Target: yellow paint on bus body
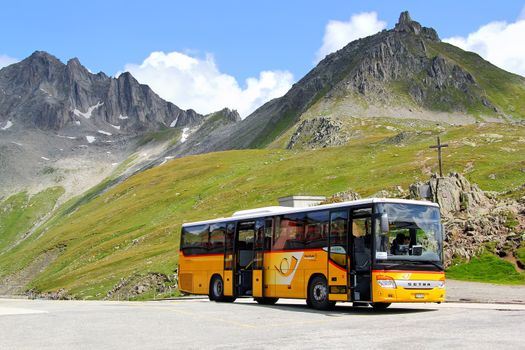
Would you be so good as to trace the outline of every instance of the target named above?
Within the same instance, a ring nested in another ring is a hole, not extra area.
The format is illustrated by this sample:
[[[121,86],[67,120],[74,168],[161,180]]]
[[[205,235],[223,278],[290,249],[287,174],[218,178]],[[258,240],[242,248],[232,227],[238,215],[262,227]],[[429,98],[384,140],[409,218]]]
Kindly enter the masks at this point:
[[[308,291],[308,283],[313,275],[322,275],[327,279],[330,290],[337,293],[329,293],[329,299],[335,301],[351,301],[349,274],[345,268],[334,262],[328,263],[328,253],[323,249],[318,250],[264,252],[263,266],[262,270],[253,270],[253,296],[306,299]],[[445,298],[444,277],[444,272],[404,271],[374,271],[372,273],[372,302],[443,302]],[[229,296],[233,295],[234,277],[231,270],[224,270],[224,256],[219,254],[184,256],[181,251],[179,258],[179,287],[182,291],[193,294],[208,294],[211,277],[215,274],[220,275],[224,282],[224,295]],[[396,284],[396,288],[385,288],[380,286],[378,278],[391,278]]]

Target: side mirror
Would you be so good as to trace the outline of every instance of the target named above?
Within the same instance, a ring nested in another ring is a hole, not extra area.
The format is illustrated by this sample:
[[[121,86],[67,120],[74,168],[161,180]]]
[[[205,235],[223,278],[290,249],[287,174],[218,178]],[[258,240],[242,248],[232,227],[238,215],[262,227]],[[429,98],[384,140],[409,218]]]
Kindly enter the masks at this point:
[[[389,231],[389,226],[388,215],[385,211],[385,213],[382,213],[380,219],[380,227],[381,233],[388,233]]]

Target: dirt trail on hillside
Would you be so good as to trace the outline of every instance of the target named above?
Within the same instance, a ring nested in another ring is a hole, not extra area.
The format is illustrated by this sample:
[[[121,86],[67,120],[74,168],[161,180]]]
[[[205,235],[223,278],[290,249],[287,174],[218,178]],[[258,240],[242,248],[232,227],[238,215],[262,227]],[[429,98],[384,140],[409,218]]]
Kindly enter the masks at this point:
[[[27,289],[27,285],[39,274],[45,270],[60,254],[60,249],[55,249],[50,251],[47,251],[38,256],[36,259],[23,269],[0,280],[0,295],[21,295],[25,293]]]

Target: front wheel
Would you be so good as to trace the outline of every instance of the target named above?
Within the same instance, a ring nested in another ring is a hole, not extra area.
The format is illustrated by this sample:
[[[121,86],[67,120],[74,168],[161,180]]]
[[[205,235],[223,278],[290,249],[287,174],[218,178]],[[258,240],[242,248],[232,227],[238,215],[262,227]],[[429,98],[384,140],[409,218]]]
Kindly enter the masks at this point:
[[[327,310],[332,308],[335,306],[335,302],[329,300],[328,293],[328,287],[326,279],[324,276],[315,276],[311,281],[309,286],[307,304],[315,309],[322,310]]]
[[[254,300],[258,303],[262,305],[274,305],[279,299],[280,298],[262,297],[255,297]]]
[[[377,302],[375,303],[371,303],[371,306],[376,310],[384,310],[390,306],[391,304],[392,303],[387,303]]]

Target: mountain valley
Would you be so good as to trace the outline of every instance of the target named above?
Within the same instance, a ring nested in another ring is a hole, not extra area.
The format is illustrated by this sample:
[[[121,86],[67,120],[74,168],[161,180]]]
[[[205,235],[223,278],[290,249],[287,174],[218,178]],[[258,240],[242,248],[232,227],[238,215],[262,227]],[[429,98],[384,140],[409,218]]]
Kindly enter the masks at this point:
[[[75,58],[64,64],[51,55],[39,50],[25,60],[0,69],[0,294],[25,294],[55,298],[98,299],[117,297],[121,288],[133,289],[146,281],[149,287],[132,297],[145,300],[157,293],[167,296],[176,294],[174,278],[181,223],[233,214],[235,210],[275,205],[277,197],[294,194],[332,195],[343,192],[356,192],[363,196],[409,197],[411,184],[429,181],[437,171],[436,151],[429,149],[438,136],[450,146],[444,150],[444,171],[464,174],[447,177],[462,185],[453,191],[467,192],[466,181],[480,186],[475,195],[485,198],[484,204],[457,210],[447,218],[449,266],[464,266],[476,255],[485,254],[516,268],[517,277],[509,283],[525,283],[525,202],[525,79],[494,66],[477,55],[440,41],[437,32],[412,20],[408,13],[402,13],[396,27],[356,41],[329,55],[281,97],[267,102],[242,121],[237,112],[227,108],[204,116],[190,109],[185,111],[164,100],[125,72],[115,79],[102,73],[92,74]],[[488,234],[482,225],[493,221],[497,235]],[[153,287],[159,281],[170,288]]]

